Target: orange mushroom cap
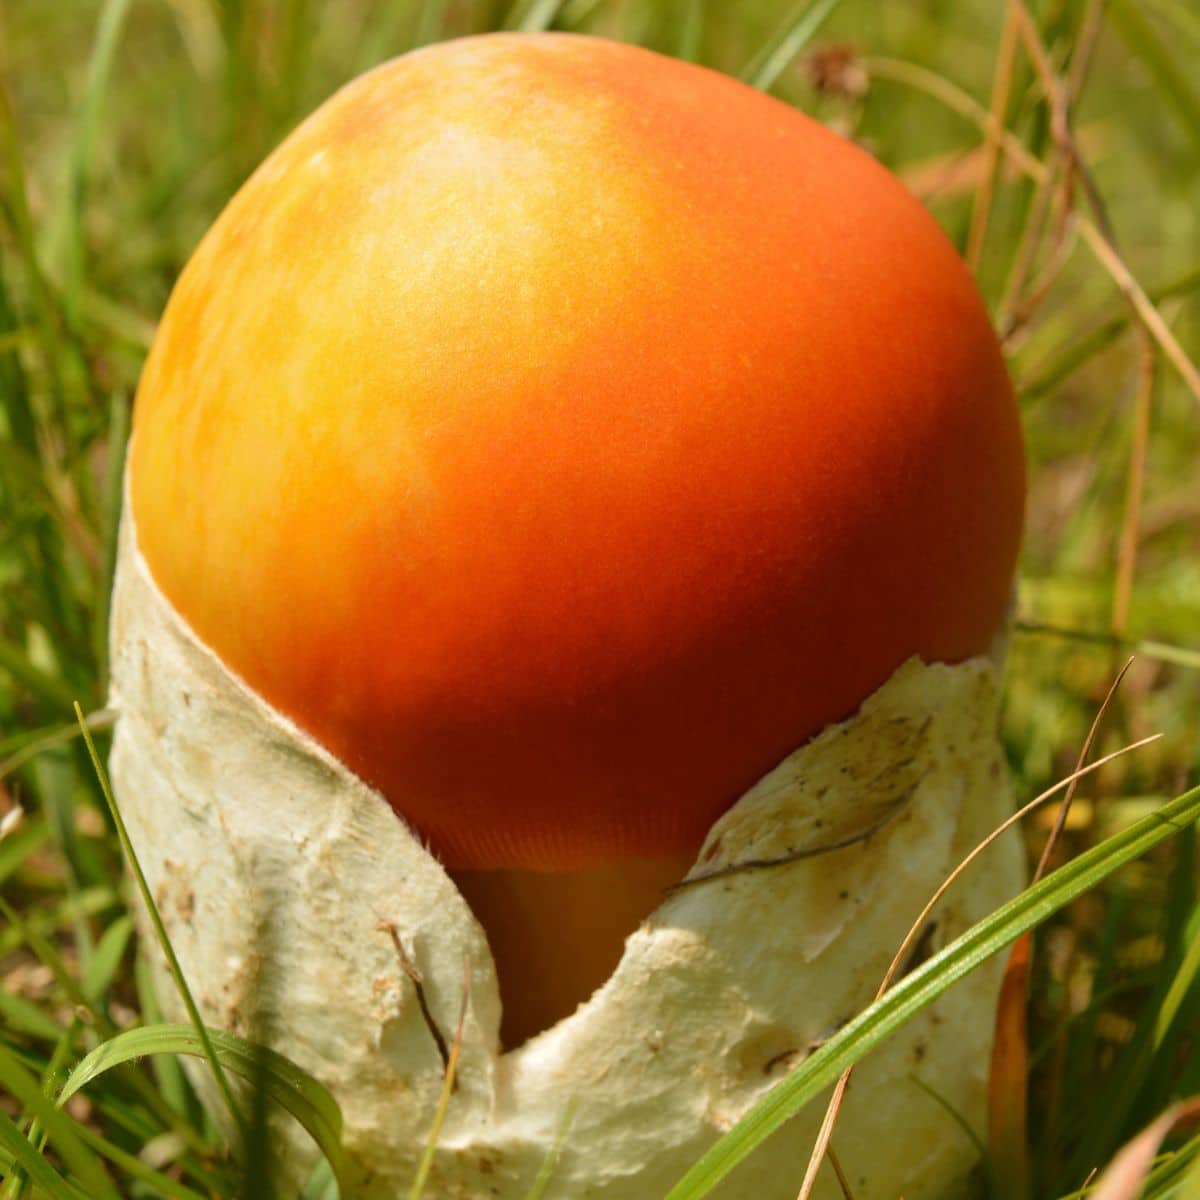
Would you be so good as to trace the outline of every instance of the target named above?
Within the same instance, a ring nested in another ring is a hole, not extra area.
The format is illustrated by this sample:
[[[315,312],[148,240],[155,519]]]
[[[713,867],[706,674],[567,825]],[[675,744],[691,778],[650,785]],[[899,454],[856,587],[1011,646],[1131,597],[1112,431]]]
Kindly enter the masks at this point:
[[[130,485],[139,546],[165,597],[231,669],[376,787],[453,868],[573,869],[694,849],[715,817],[772,766],[831,721],[845,717],[908,656],[953,662],[984,651],[1004,617],[1022,525],[1025,466],[1012,390],[983,306],[963,266],[929,214],[870,156],[793,109],[724,76],[629,46],[569,35],[493,35],[434,46],[382,66],[341,90],[272,154],[227,207],[179,278],[137,393]]]

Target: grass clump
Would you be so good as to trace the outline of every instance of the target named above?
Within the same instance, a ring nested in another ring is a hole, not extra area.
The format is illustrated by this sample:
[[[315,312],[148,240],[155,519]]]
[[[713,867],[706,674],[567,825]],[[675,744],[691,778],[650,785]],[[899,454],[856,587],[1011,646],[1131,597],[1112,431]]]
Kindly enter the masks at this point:
[[[204,1113],[175,1055],[203,1052],[272,1093],[316,1132],[334,1168],[307,1193],[320,1196],[339,1172],[337,1117],[314,1084],[241,1042],[162,1025],[137,957],[119,838],[72,711],[77,702],[102,756],[113,716],[105,709],[107,611],[130,411],[138,373],[171,283],[202,232],[267,149],[340,83],[384,58],[438,38],[503,27],[576,29],[632,40],[748,78],[862,142],[920,193],[972,264],[1002,335],[1021,399],[1031,463],[1030,510],[1003,732],[1019,795],[1033,795],[1071,772],[1099,701],[1128,652],[1136,658],[1099,736],[1096,756],[1156,732],[1162,738],[1082,779],[1055,858],[1068,864],[915,972],[810,1059],[671,1194],[694,1198],[780,1121],[977,956],[1036,926],[1027,1010],[1028,1112],[1021,1171],[993,1161],[993,1173],[1037,1196],[1075,1196],[1136,1132],[1200,1086],[1200,915],[1192,780],[1200,755],[1200,476],[1195,469],[1200,406],[1200,82],[1200,18],[1182,0],[976,0],[882,5],[696,0],[466,0],[460,3],[369,0],[12,0],[0,10],[0,898],[0,1197],[244,1196],[248,1171]],[[1145,1194],[1160,1200],[1197,1186],[1200,1139],[1180,1124],[1147,1177]],[[1054,814],[1027,824],[1032,859],[1039,853]]]

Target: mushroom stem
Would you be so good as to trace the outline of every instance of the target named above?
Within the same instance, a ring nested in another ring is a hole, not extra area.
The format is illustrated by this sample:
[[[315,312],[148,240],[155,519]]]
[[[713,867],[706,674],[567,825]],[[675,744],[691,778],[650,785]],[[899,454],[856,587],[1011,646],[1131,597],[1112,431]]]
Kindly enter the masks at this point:
[[[666,890],[685,876],[694,862],[694,853],[663,858],[639,859],[583,870],[547,873],[528,870],[450,871],[451,876],[486,933],[497,969],[503,1008],[501,1040],[505,1049],[513,1048],[568,1016],[611,976],[620,960],[626,938],[664,901]]]

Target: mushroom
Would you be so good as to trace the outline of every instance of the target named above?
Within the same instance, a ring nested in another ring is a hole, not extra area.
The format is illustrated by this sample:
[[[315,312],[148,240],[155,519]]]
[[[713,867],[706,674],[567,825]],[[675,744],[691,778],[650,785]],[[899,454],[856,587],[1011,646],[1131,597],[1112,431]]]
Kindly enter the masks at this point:
[[[194,827],[207,848],[182,868],[222,922],[175,922],[217,1020],[248,1021],[218,995],[251,996],[229,922],[303,924],[313,995],[295,987],[281,928],[255,962],[257,1001],[289,1025],[281,1047],[321,1072],[364,1035],[407,1089],[434,1064],[418,1026],[456,1003],[448,964],[469,950],[475,979],[465,1052],[462,1145],[502,1144],[501,1093],[536,1059],[546,1080],[582,1081],[570,1034],[607,1005],[652,1041],[673,1036],[662,993],[680,938],[646,949],[667,912],[709,922],[683,958],[736,991],[719,947],[757,938],[739,901],[696,900],[701,884],[662,906],[670,884],[727,868],[757,907],[788,893],[800,865],[737,876],[737,852],[790,853],[781,832],[822,844],[821,823],[858,832],[826,857],[865,853],[879,796],[855,772],[872,754],[914,793],[934,779],[990,794],[986,812],[1003,812],[1005,787],[974,779],[994,759],[992,669],[980,664],[1004,624],[1022,523],[1024,462],[1012,390],[983,306],[953,248],[918,203],[870,156],[794,110],[719,74],[626,45],[568,35],[492,35],[429,47],[376,69],[342,89],[274,151],[219,217],[178,280],[138,388],[114,629],[114,697],[123,710],[112,770],[141,852],[165,874]],[[368,1085],[347,1125],[362,1159],[377,1170],[401,1140]],[[683,1134],[674,1110],[653,1172],[709,1141],[723,1122],[709,1107]],[[978,762],[949,768],[942,724],[972,715]],[[773,1029],[807,1002],[778,981],[754,1017]],[[345,1003],[370,972],[378,1003],[345,1019],[295,1015]],[[526,1094],[523,1141],[544,1151],[555,1126]],[[611,1195],[649,1196],[651,1175],[617,1163]],[[238,870],[258,900],[240,913],[220,891]],[[331,922],[343,903],[369,915],[372,902],[389,909],[352,931]],[[804,789],[838,763],[827,793],[857,797],[842,810]],[[367,885],[391,872],[407,910]],[[878,749],[840,757],[867,729]],[[513,1188],[530,1177],[510,1146]],[[716,1006],[705,1020],[748,1021]],[[500,1055],[495,969],[505,1022]],[[1020,877],[1013,857],[996,885]]]

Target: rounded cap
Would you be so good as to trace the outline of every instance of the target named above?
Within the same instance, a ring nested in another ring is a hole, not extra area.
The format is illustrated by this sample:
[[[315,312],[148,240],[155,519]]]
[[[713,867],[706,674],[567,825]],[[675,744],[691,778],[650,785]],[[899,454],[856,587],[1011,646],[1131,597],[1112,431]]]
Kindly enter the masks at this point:
[[[907,657],[953,661],[984,651],[1005,613],[1022,525],[1025,468],[1012,390],[984,309],[955,251],[920,205],[871,157],[792,109],[724,76],[625,45],[569,35],[493,35],[434,46],[385,65],[342,89],[266,160],[207,234],[172,295],[137,395],[130,489],[140,549],[164,595],[230,668],[380,790],[452,867],[565,869],[686,851],[749,785],[826,724],[847,715]]]

